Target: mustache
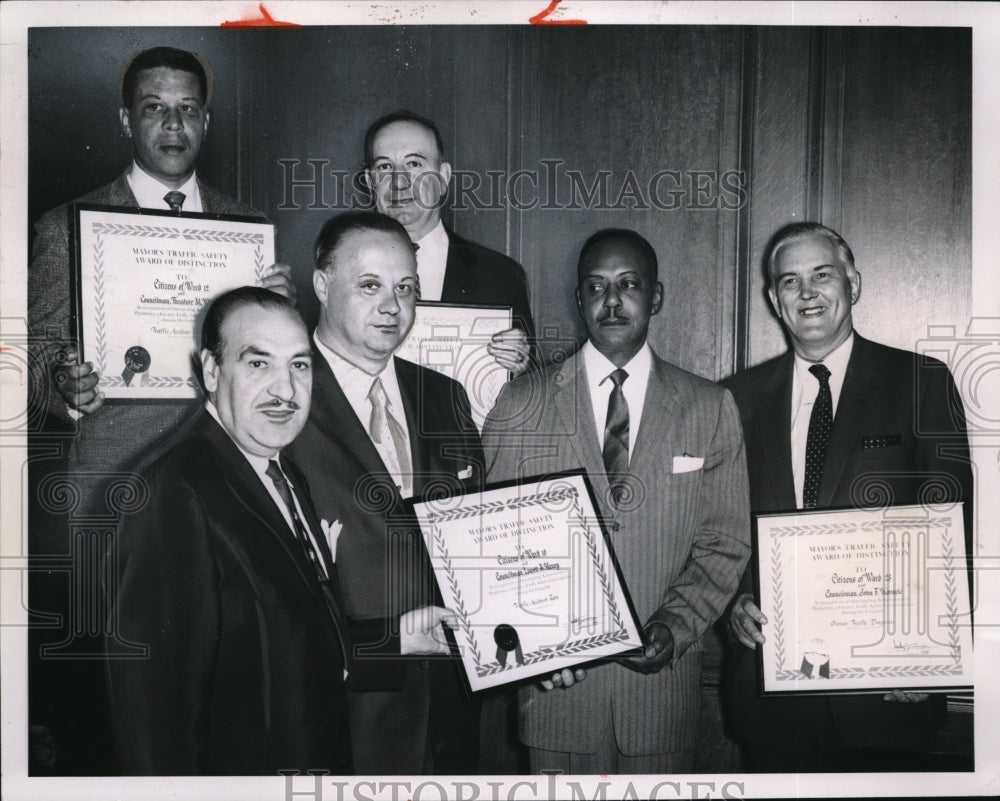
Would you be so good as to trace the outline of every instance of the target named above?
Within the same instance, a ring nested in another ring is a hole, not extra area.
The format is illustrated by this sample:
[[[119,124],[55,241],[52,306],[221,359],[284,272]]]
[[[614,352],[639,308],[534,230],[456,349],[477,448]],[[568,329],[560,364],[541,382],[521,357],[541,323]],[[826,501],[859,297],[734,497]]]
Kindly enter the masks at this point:
[[[627,322],[631,319],[627,316],[609,311],[604,313],[597,317],[596,322],[600,324],[609,320]]]
[[[292,411],[299,410],[300,406],[293,400],[288,400],[272,399],[272,400],[259,404],[254,408],[258,410],[273,409],[271,408],[279,409],[283,407],[287,407],[287,409]]]

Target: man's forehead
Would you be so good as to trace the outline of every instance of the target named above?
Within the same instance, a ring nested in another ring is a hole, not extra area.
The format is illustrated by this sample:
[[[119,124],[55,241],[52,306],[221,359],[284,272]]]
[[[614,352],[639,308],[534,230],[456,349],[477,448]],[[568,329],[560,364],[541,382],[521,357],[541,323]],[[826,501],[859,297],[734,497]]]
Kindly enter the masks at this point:
[[[634,244],[626,240],[608,240],[597,245],[585,258],[581,268],[581,276],[601,274],[618,274],[635,273],[642,277],[648,277],[650,272],[646,257]]]
[[[185,94],[203,100],[200,81],[194,73],[169,67],[161,66],[144,69],[139,72],[136,79],[135,90],[136,97],[141,97],[152,92],[165,90],[180,91]]]
[[[405,150],[409,153],[420,153],[429,157],[435,157],[439,155],[434,135],[427,127],[415,121],[405,120],[397,120],[386,125],[377,132],[373,139],[373,156],[376,158],[387,155],[392,151]]]
[[[416,258],[409,239],[399,235],[378,231],[363,230],[348,232],[334,254],[333,263],[335,268],[347,268],[348,272],[358,273],[375,272],[379,274],[392,274],[398,277],[402,273],[416,277]]]
[[[294,350],[303,347],[308,351],[309,343],[307,330],[301,319],[293,309],[278,307],[266,307],[254,304],[240,307],[232,311],[222,323],[221,334],[227,349],[241,352],[251,347],[270,352],[275,349]]]
[[[809,269],[821,266],[843,266],[843,262],[834,244],[821,235],[815,235],[810,237],[788,242],[779,248],[774,257],[773,264],[776,272],[792,269]]]

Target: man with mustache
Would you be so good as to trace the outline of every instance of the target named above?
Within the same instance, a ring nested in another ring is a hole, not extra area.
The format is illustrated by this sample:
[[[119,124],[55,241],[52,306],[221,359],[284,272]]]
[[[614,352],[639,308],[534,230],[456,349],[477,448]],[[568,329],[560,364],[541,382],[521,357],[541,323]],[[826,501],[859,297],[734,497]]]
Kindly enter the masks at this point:
[[[506,385],[486,422],[483,437],[490,483],[585,467],[593,485],[599,510],[646,639],[643,653],[587,668],[586,677],[564,676],[519,688],[520,738],[529,748],[532,772],[555,771],[573,774],[691,772],[699,728],[701,687],[701,637],[724,610],[736,587],[750,551],[746,467],[737,409],[728,391],[661,360],[646,343],[650,319],[660,311],[663,293],[655,251],[638,232],[607,228],[588,238],[579,255],[576,300],[590,337],[577,354],[540,372],[527,374]]]
[[[750,472],[751,507],[756,512],[867,505],[887,494],[891,505],[964,500],[967,552],[971,555],[973,489],[963,404],[947,367],[935,359],[881,345],[861,337],[853,328],[852,308],[861,295],[862,283],[851,249],[840,234],[818,223],[797,223],[782,228],[770,241],[765,262],[769,299],[792,345],[787,353],[725,380],[741,411]],[[883,695],[759,697],[755,650],[766,641],[768,622],[754,602],[752,575],[748,572],[726,618],[733,643],[727,678],[732,728],[745,747],[746,767],[752,772],[813,772],[889,770],[928,770],[935,733],[945,722],[945,696],[896,690]],[[808,445],[825,430],[826,446],[811,452]]]
[[[345,685],[349,651],[337,579],[326,536],[314,514],[305,480],[283,450],[300,433],[309,413],[314,361],[307,329],[290,301],[263,288],[243,287],[215,299],[205,318],[200,358],[208,401],[142,473],[145,502],[125,517],[108,564],[113,619],[119,636],[146,649],[144,658],[110,659],[107,666],[116,737],[126,773],[162,775],[276,774],[279,769],[352,772]]]
[[[408,613],[425,612],[418,628],[435,629],[447,615],[438,606],[435,585],[421,536],[404,500],[426,493],[476,488],[482,477],[482,450],[466,393],[457,381],[394,356],[413,324],[419,285],[414,248],[402,225],[390,217],[372,212],[342,214],[329,219],[317,235],[313,286],[322,309],[313,340],[317,351],[312,409],[304,430],[289,451],[310,479],[319,517],[342,524],[334,555],[353,629],[366,628],[370,636],[354,640],[354,671],[360,682],[348,696],[356,772],[364,774],[476,773],[479,700],[467,699],[458,664],[444,655],[434,659],[385,659],[371,647],[387,650],[387,641],[410,636]],[[403,643],[400,652],[413,652]]]

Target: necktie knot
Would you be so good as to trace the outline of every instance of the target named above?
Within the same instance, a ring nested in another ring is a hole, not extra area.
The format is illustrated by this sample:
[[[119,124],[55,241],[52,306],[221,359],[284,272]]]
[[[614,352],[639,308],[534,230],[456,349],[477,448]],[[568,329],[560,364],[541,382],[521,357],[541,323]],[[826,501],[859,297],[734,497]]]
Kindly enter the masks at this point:
[[[185,193],[175,190],[167,192],[163,198],[173,212],[180,212],[186,197]]]
[[[616,389],[620,388],[624,382],[628,377],[628,372],[620,368],[612,372],[609,376],[610,379],[613,383]]]
[[[809,367],[809,372],[817,378],[821,385],[826,384],[831,376],[831,372],[826,366],[821,363],[815,364]]]

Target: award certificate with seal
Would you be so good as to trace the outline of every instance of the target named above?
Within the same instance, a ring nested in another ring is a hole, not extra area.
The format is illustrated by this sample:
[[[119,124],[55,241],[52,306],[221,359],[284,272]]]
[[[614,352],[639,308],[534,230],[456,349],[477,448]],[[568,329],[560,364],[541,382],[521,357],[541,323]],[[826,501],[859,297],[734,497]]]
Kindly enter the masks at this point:
[[[558,670],[635,651],[643,645],[640,627],[606,538],[585,472],[581,470],[489,487],[480,492],[414,500],[412,505],[423,534],[445,605],[459,616],[455,637],[472,691],[535,677],[545,677]]]
[[[493,334],[512,328],[512,308],[508,306],[467,306],[438,302],[418,302],[413,327],[395,355],[442,373],[462,384],[469,398],[473,419],[480,430],[500,391],[511,375],[496,361],[487,349]]]
[[[109,399],[181,399],[198,397],[199,389],[192,367],[198,350],[203,313],[208,303],[221,293],[240,286],[257,284],[263,270],[274,262],[274,226],[257,219],[77,204],[75,208],[77,270],[75,276],[76,324],[81,360],[92,362],[101,379],[98,388]]]
[[[762,694],[886,692],[895,689],[929,692],[970,688],[973,684],[971,624],[962,503],[942,505],[901,506],[878,509],[818,510],[756,515],[755,520],[755,566],[758,582],[757,603],[765,616],[765,644],[757,649]]]

